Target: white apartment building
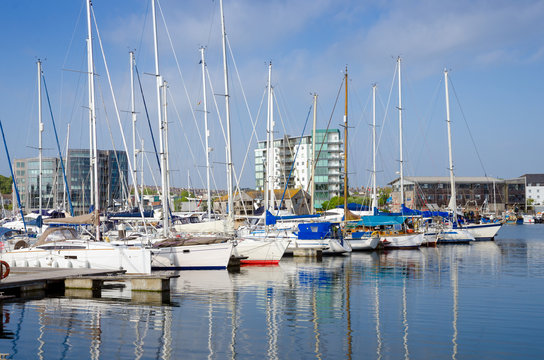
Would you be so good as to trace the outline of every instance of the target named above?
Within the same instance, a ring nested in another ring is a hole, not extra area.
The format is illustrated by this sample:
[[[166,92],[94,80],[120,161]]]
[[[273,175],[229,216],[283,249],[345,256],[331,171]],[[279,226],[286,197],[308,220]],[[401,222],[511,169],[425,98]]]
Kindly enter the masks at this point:
[[[273,189],[284,189],[286,185],[290,189],[303,189],[309,192],[312,168],[312,135],[300,137],[285,136],[274,140],[274,162],[270,167],[274,175],[273,180]],[[315,206],[319,208],[322,202],[343,194],[343,164],[342,159],[343,149],[338,128],[327,130],[316,130],[316,156],[318,156],[315,172]],[[266,141],[260,141],[255,152],[255,166],[256,190],[264,191],[266,176]]]

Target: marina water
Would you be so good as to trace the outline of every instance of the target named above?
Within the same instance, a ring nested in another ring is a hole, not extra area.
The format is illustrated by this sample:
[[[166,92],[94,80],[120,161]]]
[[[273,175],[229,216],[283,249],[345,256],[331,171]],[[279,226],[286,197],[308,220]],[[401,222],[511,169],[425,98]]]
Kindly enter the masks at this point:
[[[264,359],[400,359],[501,359],[542,358],[544,354],[544,224],[503,226],[495,241],[477,242],[470,245],[451,245],[415,250],[397,250],[385,252],[357,253],[340,257],[326,257],[321,261],[298,258],[283,258],[279,266],[243,267],[238,271],[185,271],[172,281],[172,292],[165,301],[152,293],[133,298],[130,289],[119,285],[103,291],[100,298],[92,298],[92,293],[73,291],[54,297],[44,297],[3,303],[1,310],[0,352],[13,359]]]

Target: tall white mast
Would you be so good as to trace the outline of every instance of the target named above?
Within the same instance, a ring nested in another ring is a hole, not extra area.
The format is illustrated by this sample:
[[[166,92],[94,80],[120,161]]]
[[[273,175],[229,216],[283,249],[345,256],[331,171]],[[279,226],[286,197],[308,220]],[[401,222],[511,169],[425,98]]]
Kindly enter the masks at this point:
[[[228,203],[228,215],[232,223],[234,219],[234,211],[233,207],[234,205],[232,184],[233,172],[231,140],[230,108],[230,104],[228,80],[227,55],[226,48],[226,35],[223,6],[223,1],[220,0],[220,12],[222,28],[222,38],[223,60],[224,73],[225,95],[226,120],[227,132],[227,149],[226,153],[227,161],[227,181]]]
[[[169,140],[168,121],[167,104],[168,106],[167,98],[167,94],[168,88],[167,81],[163,81],[163,113],[164,135],[164,145],[166,177],[166,192],[168,201],[167,204],[170,205],[170,184],[171,178],[170,180],[171,172],[170,174],[169,152]]]
[[[206,72],[205,53],[205,47],[200,47],[201,57],[202,78],[203,94],[204,119],[205,133],[205,144],[206,168],[207,202],[207,209],[208,219],[211,219],[211,201],[210,178],[210,159],[209,152],[210,154],[209,141],[208,118],[207,100],[206,79],[205,70]]]
[[[372,88],[373,100],[373,120],[372,129],[373,159],[372,182],[373,187],[372,190],[372,201],[371,208],[373,212],[378,208],[377,198],[376,173],[376,84],[373,84]]]
[[[454,224],[457,224],[457,213],[456,194],[454,174],[453,168],[452,145],[451,132],[450,109],[449,102],[448,79],[448,71],[444,70],[445,87],[446,107],[446,116],[448,135],[449,162],[450,180],[451,192],[451,196],[449,206],[453,212],[453,218]]]
[[[275,208],[274,189],[275,186],[274,181],[275,176],[274,155],[274,137],[273,130],[274,132],[273,111],[273,98],[271,82],[272,68],[272,62],[269,63],[268,83],[267,87],[268,91],[267,128],[267,161],[266,166],[267,174],[265,200],[265,210],[273,209]]]
[[[38,131],[39,137],[38,135],[39,164],[38,182],[39,202],[39,215],[42,215],[42,175],[43,171],[42,166],[42,133],[44,128],[42,120],[42,105],[41,82],[41,77],[42,71],[41,66],[41,62],[38,58],[37,64],[38,76]],[[41,228],[39,228],[39,232],[41,233]]]
[[[94,198],[90,201],[94,201],[95,210],[99,215],[100,201],[98,174],[98,162],[97,149],[96,126],[95,98],[94,89],[94,73],[93,54],[92,37],[91,14],[91,0],[87,0],[87,18],[88,38],[87,42],[88,56],[88,73],[90,124],[91,134],[90,133],[91,141],[91,171],[92,175],[91,190],[91,194],[94,194]],[[96,227],[96,240],[99,240],[100,236],[99,224]]]
[[[138,151],[136,147],[136,124],[137,120],[135,108],[134,75],[135,57],[133,51],[129,51],[130,59],[130,66],[131,88],[131,105],[132,127],[133,149],[133,162],[134,166],[133,171],[133,186],[135,194],[134,201],[135,206],[139,207],[138,199],[139,199],[138,193],[137,172],[137,157]]]
[[[313,120],[312,141],[312,145],[311,180],[310,188],[311,194],[311,214],[315,214],[315,178],[316,156],[315,150],[316,148],[316,132],[317,110],[317,95],[318,94],[314,93],[313,98]]]
[[[348,71],[346,66],[344,77],[345,87],[345,102],[344,125],[344,189],[343,193],[344,197],[344,221],[348,221],[348,197],[349,193],[348,174]]]
[[[167,169],[165,152],[163,140],[164,126],[162,111],[161,91],[162,81],[159,71],[158,39],[157,34],[157,28],[156,15],[155,0],[151,0],[153,20],[154,49],[155,65],[156,88],[159,129],[160,148],[161,164],[162,201],[163,223],[163,235],[167,237],[169,230],[168,197],[167,190]]]
[[[401,205],[401,212],[404,204],[404,183],[403,160],[403,136],[402,113],[402,103],[401,80],[401,60],[400,55],[397,59],[398,71],[398,102],[399,124],[399,138],[400,160],[399,158],[400,166],[400,191],[401,197],[400,201]]]
[[[142,196],[142,203],[143,205],[144,186],[144,170],[143,172],[144,166],[144,139],[141,139],[141,146],[140,150],[141,154],[141,175],[140,182],[141,186],[140,193]]]
[[[68,123],[67,128],[66,148],[64,161],[66,161],[66,167],[68,167],[68,151],[69,147],[70,127],[70,123]],[[66,205],[66,180],[64,176],[63,177],[63,210],[66,210],[67,206]],[[82,188],[82,191],[84,191],[84,188]]]

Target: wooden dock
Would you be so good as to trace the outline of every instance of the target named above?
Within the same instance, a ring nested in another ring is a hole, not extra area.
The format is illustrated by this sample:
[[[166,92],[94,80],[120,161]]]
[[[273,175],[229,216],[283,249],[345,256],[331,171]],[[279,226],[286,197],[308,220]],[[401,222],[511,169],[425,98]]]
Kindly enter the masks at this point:
[[[123,282],[130,281],[133,292],[144,292],[169,294],[170,288],[170,278],[180,276],[169,273],[158,273],[146,275],[127,275],[121,270],[72,269],[54,268],[26,268],[18,267],[13,269],[7,278],[0,280],[0,293],[17,297],[24,297],[29,294],[37,292],[65,291],[70,292],[75,292],[72,290],[81,290],[90,291],[90,296],[95,297],[99,297],[105,282]]]

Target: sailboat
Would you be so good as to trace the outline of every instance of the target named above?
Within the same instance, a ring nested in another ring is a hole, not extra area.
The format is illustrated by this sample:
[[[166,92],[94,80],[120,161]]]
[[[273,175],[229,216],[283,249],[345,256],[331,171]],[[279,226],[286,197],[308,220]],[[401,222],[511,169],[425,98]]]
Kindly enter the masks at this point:
[[[155,0],[151,0],[153,20],[153,27],[155,68],[157,96],[157,105],[160,134],[162,189],[162,202],[163,228],[162,238],[153,240],[152,268],[157,269],[225,269],[228,265],[232,252],[233,243],[229,242],[227,237],[207,236],[173,236],[170,232],[169,210],[168,165],[167,156],[168,152],[167,135],[164,131],[166,127],[166,99],[165,88],[159,69],[158,43]],[[223,15],[221,2],[221,17]],[[161,88],[163,92],[161,97]],[[163,114],[163,105],[165,108]],[[226,97],[228,102],[228,94]]]
[[[99,269],[125,270],[130,273],[151,273],[151,250],[137,246],[115,246],[111,244],[99,241],[90,241],[79,236],[73,228],[61,227],[51,227],[44,232],[33,246],[4,252],[1,256],[2,260],[6,261],[12,266],[37,267],[79,267]],[[92,51],[91,12],[91,0],[87,4],[88,54],[89,84],[89,104],[91,131],[91,155],[96,160],[96,121],[94,105],[94,71]],[[84,224],[92,224],[96,230],[96,240],[100,239],[99,218],[99,213],[96,209],[90,214],[62,219],[54,219],[55,223]],[[93,180],[95,207],[100,206],[99,198],[97,170],[97,161],[91,161],[91,167],[94,162],[94,182]]]
[[[368,250],[374,250],[378,246],[380,239],[379,234],[370,229],[359,226],[359,223],[346,223],[346,229],[350,228],[349,232],[346,232],[346,238],[351,245],[352,249],[361,251]],[[378,205],[377,200],[376,175],[376,113],[375,109],[376,91],[376,85],[374,84],[372,88],[373,98],[373,162],[372,181],[373,185],[372,200],[372,214],[376,213]],[[344,175],[347,176],[347,171]]]
[[[416,248],[420,246],[424,240],[424,235],[418,230],[418,219],[409,217],[404,217],[405,204],[404,203],[404,175],[403,152],[403,137],[402,132],[403,128],[402,119],[401,64],[401,58],[397,57],[398,75],[398,99],[399,129],[400,169],[401,217],[402,223],[393,224],[391,229],[380,232],[380,240],[384,248],[401,248],[403,249]],[[413,227],[408,227],[408,223],[412,222]],[[379,217],[375,220],[379,220]]]

